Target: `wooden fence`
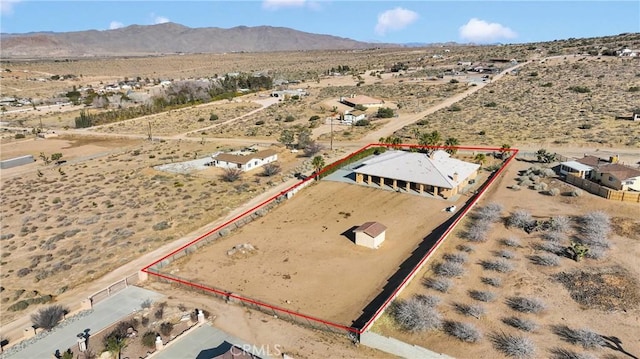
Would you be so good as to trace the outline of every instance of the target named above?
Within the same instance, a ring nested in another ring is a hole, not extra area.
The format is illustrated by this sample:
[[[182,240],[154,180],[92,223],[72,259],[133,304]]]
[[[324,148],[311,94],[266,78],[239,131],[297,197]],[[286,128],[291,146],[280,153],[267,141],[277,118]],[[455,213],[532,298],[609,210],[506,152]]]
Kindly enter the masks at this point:
[[[583,179],[573,174],[568,174],[565,180],[569,183],[585,190],[591,193],[611,200],[640,203],[640,192],[622,191],[614,190],[598,184],[587,179]]]

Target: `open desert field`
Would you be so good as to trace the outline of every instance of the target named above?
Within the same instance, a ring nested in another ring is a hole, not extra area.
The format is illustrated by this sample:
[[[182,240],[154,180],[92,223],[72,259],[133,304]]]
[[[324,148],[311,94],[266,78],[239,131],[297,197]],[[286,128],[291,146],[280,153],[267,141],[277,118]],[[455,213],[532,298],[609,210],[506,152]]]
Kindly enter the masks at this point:
[[[474,95],[454,105],[425,117],[422,125],[413,124],[396,133],[401,136],[412,138],[413,129],[426,128],[457,137],[463,143],[488,144],[505,143],[524,145],[584,145],[640,148],[640,122],[616,119],[617,115],[630,117],[634,109],[640,108],[640,98],[635,90],[640,84],[637,60],[609,57],[579,56],[530,63],[524,66],[517,75],[510,75],[485,87]]]
[[[640,254],[640,222],[638,218],[638,205],[607,200],[586,193],[580,197],[550,196],[528,189],[517,191],[506,188],[516,183],[515,178],[533,164],[515,160],[478,205],[500,204],[504,209],[483,238],[472,240],[469,234],[479,223],[472,215],[438,250],[431,261],[432,266],[426,266],[406,288],[397,304],[410,299],[415,295],[424,295],[427,303],[435,308],[441,324],[440,329],[420,331],[406,331],[394,318],[394,309],[389,310],[374,324],[373,331],[459,358],[489,358],[504,357],[504,353],[497,350],[494,341],[501,333],[529,338],[518,342],[517,348],[533,348],[526,357],[569,358],[561,353],[588,353],[583,358],[627,358],[640,353],[640,342],[636,333],[640,332],[640,292],[638,258]],[[610,219],[610,233],[605,230],[603,241],[609,243],[609,249],[592,248],[585,259],[578,262],[563,256],[563,249],[584,235],[580,230],[579,217],[594,211],[603,211]],[[546,220],[554,216],[564,216],[570,220],[562,231],[543,231],[528,233],[521,229],[506,225],[509,217],[518,210],[528,211],[535,220]],[[571,186],[551,177],[542,181],[563,192],[572,190]],[[462,271],[450,276],[444,276],[442,263],[454,263]],[[589,342],[589,335],[580,328],[604,336],[602,340]],[[523,304],[518,298],[532,299],[535,304]],[[585,348],[580,345],[586,337]],[[470,326],[462,329],[460,323]]]
[[[173,263],[162,271],[191,280],[340,324],[348,325],[360,315],[363,308],[379,293],[389,277],[397,270],[398,266],[434,228],[452,215],[443,208],[456,202],[445,201],[344,183],[323,181],[310,186],[260,219],[239,229],[230,236],[211,243],[191,255]],[[346,233],[367,221],[379,221],[388,227],[385,241],[379,249],[375,250],[355,245]],[[256,250],[230,255],[226,252],[241,244],[250,244]]]
[[[0,242],[2,270],[2,323],[12,320],[31,304],[38,305],[38,299],[50,300],[70,289],[91,281],[168,242],[179,238],[223,216],[242,203],[291,177],[291,172],[303,159],[287,152],[281,155],[283,173],[270,177],[261,177],[261,171],[247,172],[237,182],[229,183],[221,180],[222,169],[215,168],[188,173],[173,173],[156,170],[152,166],[201,158],[224,147],[211,142],[169,142],[134,140],[60,138],[56,139],[15,141],[2,145],[2,159],[31,153],[38,160],[32,164],[2,170],[1,197],[2,236]],[[63,153],[64,165],[46,164],[39,158],[40,151],[49,156],[53,153]]]

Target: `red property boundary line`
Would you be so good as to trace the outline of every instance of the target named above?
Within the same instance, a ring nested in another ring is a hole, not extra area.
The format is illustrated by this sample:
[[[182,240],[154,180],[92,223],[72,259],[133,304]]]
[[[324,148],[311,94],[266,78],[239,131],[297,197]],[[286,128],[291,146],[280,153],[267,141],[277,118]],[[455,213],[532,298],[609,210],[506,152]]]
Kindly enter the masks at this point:
[[[369,329],[372,324],[382,313],[415,275],[435,250],[473,207],[495,180],[515,157],[518,152],[518,149],[506,149],[490,147],[466,146],[425,146],[405,144],[394,145],[376,143],[368,145],[329,165],[305,179],[293,185],[244,212],[201,235],[184,245],[163,256],[141,269],[142,272],[170,281],[207,291],[229,298],[233,298],[242,302],[277,311],[353,333],[360,334]],[[412,149],[454,149],[458,150],[487,151],[510,153],[509,157],[498,170],[494,172],[455,220],[446,230],[434,245],[406,277],[387,300],[378,309],[369,321],[361,328],[350,327],[300,313],[221,290],[168,275],[150,268],[156,265],[226,227],[232,224],[295,189],[310,181],[314,180],[328,171],[338,168],[346,161],[358,154],[372,147],[385,147],[393,149],[407,148]]]

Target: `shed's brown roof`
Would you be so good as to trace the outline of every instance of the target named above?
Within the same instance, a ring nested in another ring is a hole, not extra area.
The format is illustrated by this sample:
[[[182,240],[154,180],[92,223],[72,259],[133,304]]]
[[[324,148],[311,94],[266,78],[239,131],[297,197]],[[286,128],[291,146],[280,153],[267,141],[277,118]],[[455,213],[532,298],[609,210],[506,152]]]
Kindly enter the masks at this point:
[[[212,158],[214,159],[226,162],[234,163],[243,165],[249,162],[254,159],[263,159],[277,154],[277,151],[270,149],[265,150],[261,151],[251,154],[247,155],[238,155],[222,153]]]
[[[362,225],[358,227],[353,231],[356,232],[363,232],[371,237],[375,238],[376,237],[382,233],[387,229],[387,227],[378,222],[367,222]]]

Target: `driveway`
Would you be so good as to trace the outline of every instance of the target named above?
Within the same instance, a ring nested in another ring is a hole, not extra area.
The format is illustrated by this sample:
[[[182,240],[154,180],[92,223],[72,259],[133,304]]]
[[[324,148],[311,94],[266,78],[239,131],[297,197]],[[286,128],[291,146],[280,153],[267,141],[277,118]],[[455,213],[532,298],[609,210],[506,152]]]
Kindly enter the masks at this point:
[[[32,339],[24,341],[16,345],[15,351],[8,349],[0,358],[51,358],[57,349],[63,352],[77,343],[78,334],[87,332],[89,335],[94,334],[116,322],[135,311],[140,310],[142,303],[146,300],[156,301],[164,296],[161,294],[131,285],[108,298],[94,305],[93,310],[68,319],[50,332],[44,336],[36,335],[37,340]],[[18,347],[23,348],[17,351]]]

